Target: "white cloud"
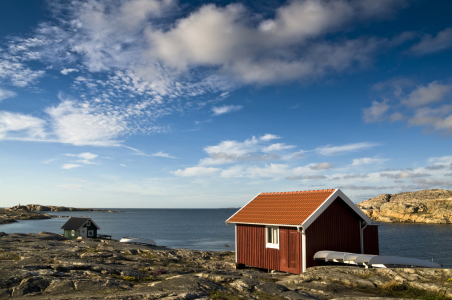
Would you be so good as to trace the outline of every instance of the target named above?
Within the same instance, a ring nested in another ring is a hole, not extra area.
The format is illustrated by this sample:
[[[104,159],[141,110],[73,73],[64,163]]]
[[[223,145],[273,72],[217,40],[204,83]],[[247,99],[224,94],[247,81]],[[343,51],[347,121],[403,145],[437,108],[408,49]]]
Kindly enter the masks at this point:
[[[317,148],[316,151],[322,155],[327,156],[331,156],[338,155],[346,153],[359,151],[362,150],[371,148],[376,146],[380,146],[380,144],[375,143],[371,143],[364,142],[360,143],[348,144],[345,145],[339,146],[326,146]]]
[[[382,120],[384,115],[388,110],[390,108],[388,104],[387,105],[387,100],[385,100],[381,102],[376,101],[372,101],[372,106],[368,108],[363,109],[363,116],[364,122],[369,123],[380,121]]]
[[[445,131],[452,132],[452,105],[449,104],[452,90],[452,84],[448,83],[441,83],[437,81],[433,81],[427,84],[414,86],[411,81],[402,79],[396,79],[374,85],[381,91],[384,100],[381,102],[373,101],[372,106],[363,110],[363,119],[366,123],[387,120],[392,122],[397,121],[405,121],[412,126],[420,126],[439,131]],[[391,95],[386,94],[382,91],[384,87],[389,87],[393,90]]]
[[[389,160],[387,159],[385,159],[373,158],[366,157],[364,158],[353,159],[352,166],[367,165],[365,164],[381,163]]]
[[[266,153],[270,152],[274,152],[283,150],[295,148],[295,146],[291,145],[286,145],[283,143],[276,143],[271,145],[270,145],[266,147],[262,148],[262,152],[266,152]]]
[[[17,95],[16,93],[8,90],[0,89],[0,101],[5,100],[3,99],[11,98]]]
[[[179,169],[175,171],[174,172],[175,175],[183,177],[202,176],[207,176],[220,172],[221,169],[210,167],[190,167],[183,169]]]
[[[76,164],[63,164],[62,167],[62,169],[70,169],[79,167],[82,165]]]
[[[231,4],[224,7],[218,7],[212,4],[204,5],[186,17],[178,20],[168,31],[151,29],[147,29],[147,37],[153,48],[149,49],[149,55],[180,71],[184,71],[197,66],[214,67],[242,82],[251,83],[269,83],[288,80],[305,79],[313,76],[322,76],[327,73],[345,70],[355,64],[365,64],[368,60],[368,55],[376,50],[380,41],[368,39],[359,39],[333,44],[315,40],[328,33],[337,31],[352,20],[363,20],[375,17],[387,16],[390,12],[399,9],[401,1],[392,2],[384,1],[384,5],[369,5],[358,2],[330,1],[291,1],[277,9],[274,18],[263,20],[259,23],[253,22],[247,9],[242,4]],[[294,47],[298,53],[292,52]],[[317,41],[312,43],[307,42],[311,40]]]
[[[394,173],[380,173],[380,176],[383,177],[398,179],[412,178],[416,178],[423,177],[431,176],[430,174],[422,173],[418,173],[404,172],[396,173],[392,172]]]
[[[46,73],[42,70],[36,71],[32,70],[25,66],[23,63],[15,61],[11,61],[7,59],[3,59],[0,55],[0,79],[3,79],[15,86],[21,87],[25,87],[30,85],[34,83]]]
[[[167,153],[161,151],[151,154],[147,154],[142,151],[139,150],[128,146],[122,145],[125,148],[132,150],[134,155],[146,156],[153,157],[158,157],[173,158],[177,158]]]
[[[241,105],[223,105],[225,106],[217,107],[213,107],[212,110],[213,111],[215,116],[241,110],[244,107]]]
[[[86,164],[95,164],[97,163],[92,161],[98,157],[98,156],[99,155],[88,152],[83,152],[85,153],[75,154],[64,154],[67,156],[72,157],[76,157],[81,158],[75,162]]]
[[[41,119],[27,115],[22,114],[18,113],[12,113],[4,111],[0,111],[0,139],[34,140],[40,140],[46,138],[45,125],[45,121]]]
[[[46,109],[46,111],[52,118],[52,127],[60,142],[64,143],[68,143],[79,146],[84,145],[109,146],[119,145],[119,141],[116,138],[128,132],[127,124],[123,116],[117,114],[107,114],[98,111],[88,103],[80,104],[66,100],[57,106]]]
[[[167,153],[160,151],[155,153],[148,155],[151,156],[159,157],[172,158],[177,158]]]
[[[448,85],[440,84],[436,81],[434,81],[425,86],[419,86],[409,94],[407,98],[400,101],[405,105],[413,107],[421,106],[438,102],[443,101],[447,95],[452,91],[452,85]]]
[[[359,179],[365,178],[369,178],[369,176],[366,172],[366,174],[348,174],[343,176],[343,179],[356,179],[361,178]]]
[[[286,150],[296,147],[282,143],[278,143],[266,146],[266,143],[274,139],[279,139],[280,137],[271,134],[267,134],[259,138],[253,137],[242,142],[229,140],[220,142],[218,145],[205,147],[204,150],[210,157],[205,158],[200,161],[200,165],[216,165],[237,162],[259,162],[271,160],[278,160],[283,158],[283,157],[272,152],[277,152]],[[285,160],[294,159],[300,157],[303,151],[284,155]]]
[[[452,180],[448,180],[430,179],[414,179],[413,182],[414,183],[416,184],[418,188],[428,189],[441,187],[449,189],[452,184]]]
[[[269,141],[275,139],[280,139],[281,137],[276,135],[270,134],[265,134],[264,136],[260,137],[260,140],[265,141]]]
[[[327,176],[323,175],[298,175],[296,176],[290,176],[286,177],[286,179],[291,180],[322,180],[327,179]]]
[[[420,42],[416,44],[411,47],[411,52],[417,55],[424,55],[437,52],[448,49],[448,48],[452,47],[452,28],[447,28],[437,33],[435,37],[429,34],[424,35]]]
[[[77,69],[69,68],[64,68],[61,70],[61,74],[66,75],[72,72],[78,72],[78,70]]]
[[[334,167],[334,165],[326,162],[322,162],[324,163],[315,164],[311,164],[309,167],[313,170],[326,170],[330,169]]]

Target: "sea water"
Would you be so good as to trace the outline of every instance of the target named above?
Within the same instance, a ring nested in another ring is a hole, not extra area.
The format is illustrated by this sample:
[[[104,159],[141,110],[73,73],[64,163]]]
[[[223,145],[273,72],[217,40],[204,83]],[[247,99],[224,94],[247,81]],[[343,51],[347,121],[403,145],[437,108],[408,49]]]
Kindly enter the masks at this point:
[[[237,209],[119,209],[120,213],[82,211],[76,212],[49,212],[49,214],[66,217],[43,220],[28,220],[10,224],[0,225],[0,232],[13,233],[37,233],[45,231],[63,234],[62,226],[68,220],[68,216],[79,217],[91,217],[101,229],[97,232],[100,234],[109,235],[118,240],[126,235],[155,240],[158,245],[167,246],[173,248],[182,248],[217,251],[234,251],[235,235],[234,225],[226,225],[225,220],[235,213]],[[452,268],[452,225],[446,225],[387,223],[379,225],[379,235],[380,255],[401,256],[415,258],[437,262],[448,268]]]

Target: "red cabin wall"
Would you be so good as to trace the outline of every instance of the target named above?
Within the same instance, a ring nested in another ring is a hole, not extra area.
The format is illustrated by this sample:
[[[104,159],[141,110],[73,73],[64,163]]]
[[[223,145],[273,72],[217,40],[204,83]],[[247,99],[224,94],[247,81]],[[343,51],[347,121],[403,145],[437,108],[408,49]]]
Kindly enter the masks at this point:
[[[325,250],[346,252],[357,253],[361,253],[360,228],[360,222],[361,218],[341,199],[337,198],[330,205],[306,230],[306,267],[311,267],[316,265],[316,261],[312,258],[317,251]]]
[[[369,225],[364,229],[363,234],[363,239],[364,253],[366,254],[370,254],[379,255],[379,247],[378,230],[378,226],[376,225]]]
[[[265,231],[265,226],[253,225],[236,224],[237,244],[237,263],[239,263],[255,267],[274,270],[279,270],[279,249],[266,248]]]

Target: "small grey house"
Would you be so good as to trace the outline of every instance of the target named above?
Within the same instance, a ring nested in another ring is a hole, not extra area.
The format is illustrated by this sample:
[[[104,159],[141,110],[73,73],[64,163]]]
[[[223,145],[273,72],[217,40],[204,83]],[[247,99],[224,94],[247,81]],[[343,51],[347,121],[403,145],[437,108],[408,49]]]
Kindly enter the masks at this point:
[[[86,238],[97,238],[97,231],[101,228],[90,218],[85,217],[83,218],[76,217],[72,217],[60,228],[64,230],[64,237],[71,239],[75,239],[80,236]]]

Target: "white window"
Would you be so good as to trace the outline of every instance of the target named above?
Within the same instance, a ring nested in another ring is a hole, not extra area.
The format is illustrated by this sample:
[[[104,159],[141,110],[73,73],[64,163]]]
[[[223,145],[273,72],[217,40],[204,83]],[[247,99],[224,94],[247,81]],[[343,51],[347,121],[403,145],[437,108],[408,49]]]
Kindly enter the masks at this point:
[[[71,230],[71,236],[75,236],[75,231],[73,230]]]
[[[91,226],[91,222],[89,221],[87,221],[86,224],[87,227]]]
[[[274,248],[279,249],[279,228],[277,227],[266,227],[266,247],[269,248]]]
[[[94,230],[88,230],[88,236],[90,237],[94,236]]]

